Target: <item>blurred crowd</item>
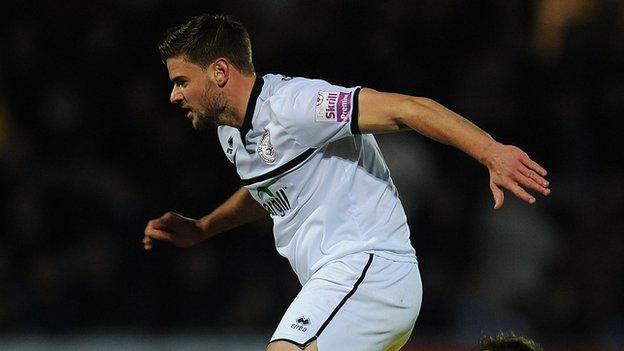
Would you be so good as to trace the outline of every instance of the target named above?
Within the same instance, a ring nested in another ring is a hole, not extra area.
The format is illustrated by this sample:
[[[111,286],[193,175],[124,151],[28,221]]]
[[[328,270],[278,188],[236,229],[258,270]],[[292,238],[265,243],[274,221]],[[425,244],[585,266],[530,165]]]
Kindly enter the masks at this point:
[[[170,210],[195,218],[207,213],[241,185],[233,168],[223,155],[215,135],[200,135],[168,100],[170,83],[155,46],[164,30],[202,12],[226,12],[246,25],[251,35],[257,72],[321,78],[346,87],[356,85],[432,98],[475,122],[501,142],[519,145],[548,170],[553,194],[530,206],[507,194],[504,209],[494,213],[486,169],[460,152],[411,132],[378,137],[407,212],[424,284],[423,307],[413,336],[434,335],[451,340],[469,339],[488,331],[515,330],[542,342],[611,345],[624,342],[624,157],[620,144],[624,131],[624,1],[611,0],[545,0],[473,1],[465,0],[373,1],[189,1],[142,0],[91,2],[73,0],[9,2],[0,6],[0,332],[70,333],[91,328],[133,328],[155,331],[197,327],[249,330],[273,328],[299,287],[287,261],[276,254],[269,220],[245,226],[188,250],[160,245],[148,254],[140,246],[145,222]]]

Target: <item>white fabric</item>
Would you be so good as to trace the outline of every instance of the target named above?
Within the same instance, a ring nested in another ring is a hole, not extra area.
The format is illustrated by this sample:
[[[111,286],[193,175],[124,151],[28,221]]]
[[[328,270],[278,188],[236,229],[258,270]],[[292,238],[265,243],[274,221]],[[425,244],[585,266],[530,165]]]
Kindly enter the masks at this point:
[[[249,179],[266,173],[281,166],[307,150],[344,137],[351,136],[348,120],[341,122],[315,122],[317,97],[320,91],[327,91],[351,93],[351,99],[356,88],[345,88],[331,85],[325,81],[300,78],[289,78],[279,75],[269,75],[256,78],[265,80],[262,91],[257,99],[252,121],[252,129],[242,137],[238,129],[230,126],[219,126],[218,131],[219,139],[228,159],[236,165],[237,172],[242,179]],[[276,160],[272,163],[265,162],[257,153],[258,146],[262,138],[268,131],[271,143],[276,152]],[[228,153],[230,136],[234,144],[233,152]],[[353,106],[352,99],[349,106]]]
[[[417,263],[396,262],[374,255],[365,273],[363,272],[370,257],[370,254],[358,253],[328,263],[314,274],[288,308],[270,341],[285,340],[303,347],[311,341],[316,340],[319,351],[332,350],[356,350],[360,351],[397,350],[406,343],[419,313],[422,299],[422,287]],[[355,287],[360,278],[360,283]]]
[[[274,221],[275,244],[278,252],[289,260],[301,283],[305,284],[315,272],[329,262],[350,254],[363,252],[372,253],[395,261],[416,262],[415,252],[410,243],[410,234],[404,211],[384,160],[373,135],[352,135],[350,123],[357,115],[354,99],[358,88],[346,88],[335,86],[323,81],[300,78],[291,79],[280,75],[265,75],[262,90],[257,98],[250,130],[242,138],[238,129],[227,126],[218,127],[219,139],[226,155],[235,165],[239,176],[244,180],[264,175],[281,167],[313,148],[313,153],[295,167],[269,179],[246,186],[253,197],[267,209]]]

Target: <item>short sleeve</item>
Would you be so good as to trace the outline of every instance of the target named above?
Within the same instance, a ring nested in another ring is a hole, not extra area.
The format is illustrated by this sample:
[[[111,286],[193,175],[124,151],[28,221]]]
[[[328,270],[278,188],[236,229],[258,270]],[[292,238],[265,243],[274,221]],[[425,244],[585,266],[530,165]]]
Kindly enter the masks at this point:
[[[360,87],[348,88],[332,85],[322,80],[313,80],[302,78],[295,78],[284,82],[276,91],[269,101],[273,118],[300,144],[313,148],[317,148],[333,141],[359,133],[357,126],[357,99]]]

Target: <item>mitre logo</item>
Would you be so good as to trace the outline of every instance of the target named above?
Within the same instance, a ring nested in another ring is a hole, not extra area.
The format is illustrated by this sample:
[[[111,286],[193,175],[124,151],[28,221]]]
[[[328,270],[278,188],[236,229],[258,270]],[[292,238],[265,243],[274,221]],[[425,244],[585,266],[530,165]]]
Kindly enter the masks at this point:
[[[257,147],[257,152],[263,161],[268,164],[272,164],[276,161],[277,154],[271,143],[270,135],[269,131],[265,129],[265,131]]]
[[[352,92],[326,91],[319,91],[316,102],[316,107],[315,122],[336,122],[340,123],[347,122],[350,120],[352,101],[351,103]]]

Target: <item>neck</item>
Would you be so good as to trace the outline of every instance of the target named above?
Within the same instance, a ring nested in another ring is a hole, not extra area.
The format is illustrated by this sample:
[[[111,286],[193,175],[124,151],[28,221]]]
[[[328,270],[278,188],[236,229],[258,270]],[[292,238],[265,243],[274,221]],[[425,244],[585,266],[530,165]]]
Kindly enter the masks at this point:
[[[230,80],[231,85],[229,88],[230,101],[234,118],[233,125],[230,126],[239,128],[243,126],[251,94],[255,81],[257,78],[255,73],[250,75],[237,74],[236,79]]]

